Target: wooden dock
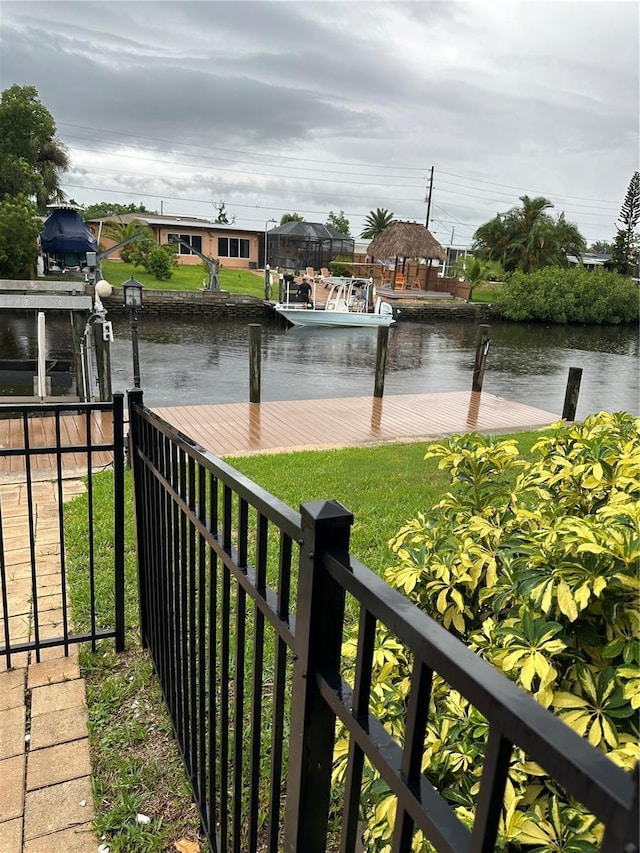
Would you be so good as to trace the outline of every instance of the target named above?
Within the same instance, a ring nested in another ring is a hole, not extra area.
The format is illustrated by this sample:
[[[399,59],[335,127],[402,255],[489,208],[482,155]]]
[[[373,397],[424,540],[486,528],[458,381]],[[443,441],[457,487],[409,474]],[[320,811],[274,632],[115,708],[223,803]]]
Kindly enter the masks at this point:
[[[237,456],[255,454],[433,440],[444,436],[473,431],[496,434],[544,427],[559,419],[558,415],[482,392],[454,392],[446,393],[388,396],[381,399],[358,397],[289,401],[152,408],[158,415],[217,456]],[[34,479],[54,478],[57,464],[56,447],[55,421],[53,417],[33,415],[28,418],[27,441],[22,419],[0,419],[0,482],[24,477],[25,454],[3,455],[3,449],[42,449],[31,456],[31,471]],[[86,449],[87,429],[85,417],[66,415],[60,417],[61,462],[65,477],[86,475],[89,463],[95,471],[112,463],[113,452],[93,449],[90,456]],[[111,444],[113,431],[112,414],[106,412],[93,414],[90,419],[91,445]]]
[[[268,452],[284,452],[307,449],[325,449],[399,442],[427,441],[449,435],[475,431],[486,433],[514,432],[547,426],[559,419],[558,415],[482,392],[450,392],[446,393],[388,396],[381,399],[358,397],[309,400],[168,407],[153,407],[154,412],[217,456],[237,456]]]

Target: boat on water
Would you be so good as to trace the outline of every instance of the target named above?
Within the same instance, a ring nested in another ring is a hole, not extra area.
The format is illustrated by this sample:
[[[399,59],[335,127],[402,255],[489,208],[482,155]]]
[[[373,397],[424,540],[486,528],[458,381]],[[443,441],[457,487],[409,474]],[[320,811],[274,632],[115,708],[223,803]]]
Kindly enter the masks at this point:
[[[275,311],[294,326],[325,326],[370,327],[389,326],[395,322],[393,306],[379,298],[373,300],[373,286],[370,282],[359,279],[334,278],[325,280],[330,289],[323,303],[317,297],[317,287],[314,282],[312,302],[293,302],[288,292],[286,301],[275,304]]]

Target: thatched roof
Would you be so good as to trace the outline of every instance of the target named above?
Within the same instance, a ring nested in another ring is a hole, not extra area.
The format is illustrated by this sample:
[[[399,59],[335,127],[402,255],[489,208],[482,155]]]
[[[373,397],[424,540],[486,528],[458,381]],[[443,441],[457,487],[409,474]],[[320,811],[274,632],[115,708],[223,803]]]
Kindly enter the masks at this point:
[[[394,221],[379,235],[369,244],[367,255],[381,259],[392,259],[396,257],[423,259],[437,259],[441,261],[445,260],[446,254],[443,248],[423,224],[416,223]]]

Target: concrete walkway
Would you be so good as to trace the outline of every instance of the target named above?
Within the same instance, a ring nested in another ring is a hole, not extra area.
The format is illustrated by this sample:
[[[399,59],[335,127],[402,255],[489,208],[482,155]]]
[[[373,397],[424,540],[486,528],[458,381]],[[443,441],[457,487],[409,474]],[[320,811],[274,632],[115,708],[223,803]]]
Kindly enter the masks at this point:
[[[79,677],[77,647],[71,646],[69,656],[65,658],[63,648],[43,649],[39,664],[34,651],[12,656],[12,670],[6,670],[6,659],[0,660],[0,853],[96,853],[99,845],[92,831],[93,805],[84,680]],[[0,502],[5,551],[10,635],[14,642],[25,641],[32,633],[32,600],[28,513],[25,483],[4,483],[0,487]],[[60,574],[57,494],[54,482],[33,483],[35,526],[35,545],[38,573],[37,587],[40,633],[41,638],[60,636],[62,608]],[[77,479],[64,482],[64,501],[84,491],[84,484]],[[0,618],[0,643],[4,644],[4,623]]]

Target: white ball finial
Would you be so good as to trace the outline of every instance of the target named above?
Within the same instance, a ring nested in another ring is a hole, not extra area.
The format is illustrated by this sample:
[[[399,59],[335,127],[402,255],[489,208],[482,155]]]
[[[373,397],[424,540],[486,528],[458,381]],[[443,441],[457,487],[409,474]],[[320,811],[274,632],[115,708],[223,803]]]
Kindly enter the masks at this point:
[[[110,296],[113,291],[112,285],[104,279],[100,279],[95,285],[95,293],[101,298]]]

